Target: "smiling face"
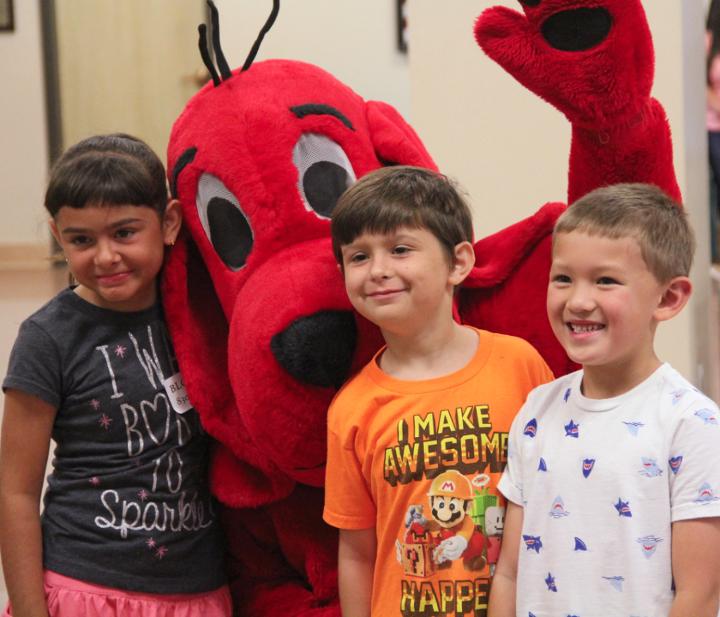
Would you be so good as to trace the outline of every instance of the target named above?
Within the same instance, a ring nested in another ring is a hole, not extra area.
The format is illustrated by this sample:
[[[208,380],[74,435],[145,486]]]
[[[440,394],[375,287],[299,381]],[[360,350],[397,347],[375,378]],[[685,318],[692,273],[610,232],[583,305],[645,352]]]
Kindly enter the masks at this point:
[[[572,360],[583,365],[587,380],[599,372],[606,376],[615,376],[618,383],[641,382],[660,364],[653,350],[653,339],[657,322],[665,317],[662,309],[664,296],[668,286],[660,283],[647,268],[637,241],[628,237],[614,239],[574,231],[567,233],[558,233],[554,241],[553,256],[547,299],[548,316],[554,333]]]
[[[452,320],[453,287],[463,280],[437,238],[429,231],[423,228],[416,229],[401,227],[390,233],[363,233],[349,244],[342,247],[342,263],[347,294],[354,308],[364,317],[377,325],[385,332],[404,334],[418,333],[431,324],[437,324]]]
[[[470,501],[455,497],[431,496],[430,502],[433,519],[443,528],[452,528],[456,526],[463,520],[469,509]]]
[[[61,207],[51,224],[51,229],[64,253],[71,271],[78,284],[75,293],[94,305],[119,311],[136,311],[150,307],[156,300],[156,278],[163,264],[165,245],[174,242],[180,223],[179,205],[173,201],[168,207],[163,218],[153,208],[131,205],[109,206],[87,206],[83,208]]]

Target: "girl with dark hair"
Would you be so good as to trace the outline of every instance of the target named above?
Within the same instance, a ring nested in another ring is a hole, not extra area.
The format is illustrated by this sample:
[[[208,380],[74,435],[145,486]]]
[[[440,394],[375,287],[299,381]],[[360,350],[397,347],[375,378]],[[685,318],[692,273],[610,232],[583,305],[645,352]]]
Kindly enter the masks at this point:
[[[13,348],[3,386],[5,400],[0,453],[0,548],[10,604],[4,615],[43,617],[83,616],[88,617],[226,617],[232,613],[222,565],[223,552],[219,526],[207,484],[207,441],[197,414],[188,401],[163,320],[157,285],[167,247],[173,244],[182,224],[179,202],[169,200],[163,164],[145,143],[128,135],[116,134],[89,138],[68,149],[53,168],[45,199],[52,230],[77,284],[65,290],[23,322]],[[50,439],[57,443],[41,516],[39,505]]]

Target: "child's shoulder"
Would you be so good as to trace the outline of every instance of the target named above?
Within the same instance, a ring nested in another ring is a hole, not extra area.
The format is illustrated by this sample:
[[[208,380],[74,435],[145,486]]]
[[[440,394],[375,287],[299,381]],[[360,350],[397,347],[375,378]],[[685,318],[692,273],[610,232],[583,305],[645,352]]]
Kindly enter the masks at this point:
[[[491,344],[494,351],[515,357],[531,359],[540,359],[542,358],[539,352],[531,343],[524,339],[513,335],[506,334],[485,330],[476,329],[478,332],[482,343]]]
[[[27,327],[31,325],[38,326],[47,331],[51,331],[58,327],[62,328],[64,321],[64,313],[70,310],[70,297],[73,293],[70,288],[66,288],[33,312],[26,318],[22,322],[21,327]]]
[[[333,401],[334,402],[339,399],[355,396],[359,392],[364,391],[368,386],[368,378],[367,374],[370,363],[368,363],[359,371],[354,374],[343,384],[335,395]]]
[[[373,389],[373,381],[370,376],[376,362],[376,355],[372,360],[346,381],[335,394],[330,404],[330,409],[339,407],[343,407],[347,404],[353,405],[363,398],[366,393]]]
[[[696,387],[680,373],[670,365],[666,363],[658,371],[660,396],[668,402],[668,407],[672,408],[677,411],[683,411],[694,413],[699,409],[705,409],[714,413],[718,411],[718,406],[713,400]]]
[[[489,348],[488,357],[493,365],[506,367],[502,370],[511,371],[524,378],[533,386],[550,381],[555,377],[545,360],[534,346],[526,340],[515,336],[483,330],[477,330],[480,337],[480,347],[484,345]]]
[[[526,408],[531,408],[541,402],[553,400],[567,400],[572,392],[576,388],[579,390],[582,376],[582,369],[574,372],[561,376],[537,386],[527,395]]]

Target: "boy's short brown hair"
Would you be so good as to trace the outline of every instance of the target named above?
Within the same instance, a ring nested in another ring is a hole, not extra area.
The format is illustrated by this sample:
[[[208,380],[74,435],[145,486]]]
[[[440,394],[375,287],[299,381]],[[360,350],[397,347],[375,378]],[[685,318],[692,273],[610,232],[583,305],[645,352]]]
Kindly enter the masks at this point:
[[[573,203],[560,217],[556,223],[553,235],[575,231],[615,239],[631,237],[639,243],[642,256],[649,270],[660,283],[665,283],[677,276],[688,276],[691,268],[695,247],[694,235],[683,208],[656,186],[648,184],[630,183],[612,185],[594,190]]]
[[[351,243],[365,232],[386,234],[401,227],[424,228],[434,234],[452,261],[455,246],[464,241],[473,241],[472,217],[469,207],[455,184],[441,173],[423,168],[407,166],[392,166],[378,169],[364,176],[342,194],[332,214],[331,232],[333,249],[337,263],[342,264],[342,247]]]

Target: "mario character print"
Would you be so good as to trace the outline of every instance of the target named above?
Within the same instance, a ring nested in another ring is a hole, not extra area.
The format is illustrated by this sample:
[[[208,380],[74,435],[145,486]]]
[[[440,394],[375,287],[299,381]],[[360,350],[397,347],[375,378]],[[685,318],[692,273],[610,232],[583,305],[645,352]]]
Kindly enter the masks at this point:
[[[489,587],[489,579],[495,566],[499,552],[504,521],[505,507],[499,504],[500,496],[489,493],[486,487],[490,479],[487,474],[479,474],[471,479],[456,470],[445,470],[434,477],[427,486],[425,503],[417,503],[409,506],[405,515],[404,526],[396,543],[396,556],[406,578],[404,588],[418,591],[427,596],[440,597],[447,594],[447,589],[461,590],[463,583],[473,590],[479,585]],[[429,579],[421,582],[417,579]]]

